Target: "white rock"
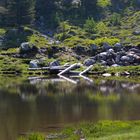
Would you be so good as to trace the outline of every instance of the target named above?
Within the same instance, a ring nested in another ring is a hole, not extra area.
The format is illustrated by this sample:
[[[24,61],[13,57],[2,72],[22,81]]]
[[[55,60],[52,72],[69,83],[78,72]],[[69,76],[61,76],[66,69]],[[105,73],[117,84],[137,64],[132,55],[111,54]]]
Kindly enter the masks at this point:
[[[106,77],[110,77],[112,75],[108,73],[104,73],[103,76]]]

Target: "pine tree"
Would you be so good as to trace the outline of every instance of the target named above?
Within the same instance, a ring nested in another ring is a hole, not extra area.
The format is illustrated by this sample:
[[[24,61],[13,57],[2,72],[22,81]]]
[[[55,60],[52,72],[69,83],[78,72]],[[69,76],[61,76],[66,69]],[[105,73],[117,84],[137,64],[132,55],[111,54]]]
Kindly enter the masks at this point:
[[[16,26],[26,25],[27,24],[31,24],[33,22],[34,18],[34,0],[9,0],[8,3],[8,24]]]

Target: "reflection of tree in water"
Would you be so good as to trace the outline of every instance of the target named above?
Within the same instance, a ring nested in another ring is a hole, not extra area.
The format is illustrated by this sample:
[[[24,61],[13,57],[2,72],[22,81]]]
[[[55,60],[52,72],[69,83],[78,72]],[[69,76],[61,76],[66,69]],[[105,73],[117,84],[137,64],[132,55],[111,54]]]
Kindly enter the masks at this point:
[[[38,94],[38,87],[37,89],[36,85],[32,85],[27,83],[22,83],[24,84],[19,85],[19,94],[23,100],[34,100]]]

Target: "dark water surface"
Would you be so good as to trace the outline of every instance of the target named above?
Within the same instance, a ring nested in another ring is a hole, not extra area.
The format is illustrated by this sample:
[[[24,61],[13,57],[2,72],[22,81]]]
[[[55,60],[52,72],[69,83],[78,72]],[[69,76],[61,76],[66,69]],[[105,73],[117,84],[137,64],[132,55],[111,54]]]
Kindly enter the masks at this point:
[[[134,80],[130,82],[111,80],[96,78],[89,79],[85,80],[76,78],[71,78],[77,81],[77,84],[72,81],[67,81],[63,79],[55,78],[43,78],[39,79],[33,78],[29,79],[14,77],[9,78],[7,77],[0,77],[0,140],[16,140],[17,137],[22,134],[34,131],[37,131],[47,133],[51,131],[59,129],[68,124],[74,124],[83,121],[91,121],[96,122],[99,120],[140,120],[140,84]]]

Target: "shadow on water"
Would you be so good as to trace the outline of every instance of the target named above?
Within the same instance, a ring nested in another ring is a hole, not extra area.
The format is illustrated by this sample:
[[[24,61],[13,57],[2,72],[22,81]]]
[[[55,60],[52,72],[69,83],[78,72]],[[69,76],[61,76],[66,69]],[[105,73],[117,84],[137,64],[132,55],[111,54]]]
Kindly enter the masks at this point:
[[[1,77],[0,86],[0,135],[1,139],[6,140],[15,140],[18,135],[24,133],[32,131],[48,132],[59,129],[65,125],[73,123],[77,123],[83,121],[91,121],[96,122],[99,120],[140,120],[140,83],[134,82],[121,81],[113,80],[109,80],[105,78],[102,79],[97,77],[91,78],[68,77],[66,77],[70,79],[76,81],[77,85],[69,81],[62,77],[61,78],[57,77],[45,78],[31,77],[27,79],[15,77],[7,78],[9,77]]]

